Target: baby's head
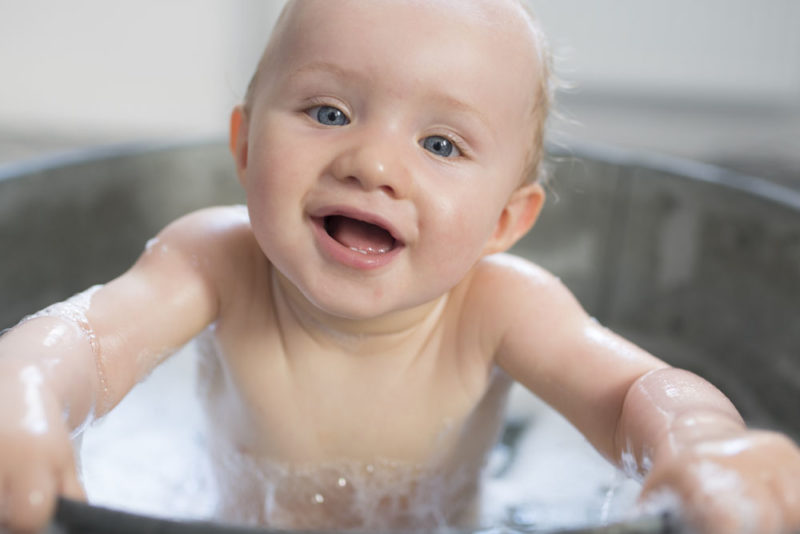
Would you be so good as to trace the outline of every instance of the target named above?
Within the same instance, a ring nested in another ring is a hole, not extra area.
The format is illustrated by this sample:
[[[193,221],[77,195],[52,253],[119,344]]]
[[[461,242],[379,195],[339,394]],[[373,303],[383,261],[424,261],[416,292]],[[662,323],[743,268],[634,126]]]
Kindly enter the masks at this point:
[[[517,28],[527,35],[530,51],[535,59],[529,62],[528,67],[533,74],[534,82],[531,92],[533,103],[529,115],[532,126],[532,134],[528,148],[526,164],[521,181],[525,183],[540,181],[544,175],[543,159],[545,126],[554,97],[550,50],[546,37],[530,7],[525,0],[507,0],[510,10],[504,15],[517,18]],[[293,30],[289,23],[294,10],[299,8],[298,4],[310,4],[309,0],[288,0],[276,24],[272,37],[259,62],[247,88],[243,104],[246,113],[250,110],[260,79],[268,69],[271,54],[275,54],[282,36]],[[489,17],[499,15],[497,4],[502,0],[489,0],[478,3],[475,14]],[[430,4],[420,0],[399,0],[408,4],[414,4],[421,17],[425,17]],[[467,9],[468,2],[455,0],[442,2],[444,9]],[[500,34],[507,32],[508,28],[504,26],[502,18],[498,18],[496,31]],[[358,40],[358,35],[350,34],[342,37]],[[413,39],[413,35],[409,35],[408,39]]]
[[[537,181],[542,155],[542,133],[550,98],[546,48],[537,24],[519,0],[290,0],[279,20],[248,91],[244,105],[236,109],[231,120],[231,144],[240,181],[246,187],[252,232],[269,260],[314,306],[345,317],[369,317],[432,302],[464,279],[482,256],[506,250],[532,227],[545,196]]]

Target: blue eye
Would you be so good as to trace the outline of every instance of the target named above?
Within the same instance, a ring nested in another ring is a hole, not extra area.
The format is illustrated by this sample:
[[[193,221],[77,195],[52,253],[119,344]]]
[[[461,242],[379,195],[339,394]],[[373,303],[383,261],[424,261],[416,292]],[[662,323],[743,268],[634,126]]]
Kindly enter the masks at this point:
[[[330,106],[324,105],[312,108],[308,111],[309,115],[323,125],[334,126],[341,126],[349,124],[349,119],[342,111],[337,108]]]
[[[447,158],[450,157],[455,157],[461,155],[460,151],[458,149],[451,141],[444,137],[435,135],[424,138],[421,144],[425,149],[438,156]]]

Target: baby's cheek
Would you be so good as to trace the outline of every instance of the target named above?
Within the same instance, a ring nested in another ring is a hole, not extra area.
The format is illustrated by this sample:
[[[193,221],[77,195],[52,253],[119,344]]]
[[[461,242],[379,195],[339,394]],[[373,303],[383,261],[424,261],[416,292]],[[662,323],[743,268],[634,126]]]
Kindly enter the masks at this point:
[[[487,238],[479,229],[470,224],[470,220],[456,219],[449,225],[444,227],[442,231],[436,232],[433,241],[428,247],[428,253],[433,262],[437,263],[441,271],[452,271],[463,276],[466,272],[479,258]]]

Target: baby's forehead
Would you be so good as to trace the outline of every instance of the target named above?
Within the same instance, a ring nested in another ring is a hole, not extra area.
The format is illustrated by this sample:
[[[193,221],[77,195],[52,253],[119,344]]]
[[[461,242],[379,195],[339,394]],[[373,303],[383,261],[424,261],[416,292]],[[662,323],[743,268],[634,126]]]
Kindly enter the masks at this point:
[[[457,54],[469,49],[484,56],[486,65],[481,69],[489,72],[499,64],[516,67],[520,83],[525,83],[525,75],[541,69],[545,45],[537,26],[520,0],[289,0],[279,20],[259,68],[284,66],[313,44],[324,53],[334,47],[338,49],[349,48],[365,55],[384,56],[390,55],[404,62],[402,54],[421,42],[431,45],[429,56],[447,61],[446,54]],[[370,36],[388,36],[380,41],[391,39],[391,47],[375,47],[370,45]],[[267,61],[272,54],[274,61]]]

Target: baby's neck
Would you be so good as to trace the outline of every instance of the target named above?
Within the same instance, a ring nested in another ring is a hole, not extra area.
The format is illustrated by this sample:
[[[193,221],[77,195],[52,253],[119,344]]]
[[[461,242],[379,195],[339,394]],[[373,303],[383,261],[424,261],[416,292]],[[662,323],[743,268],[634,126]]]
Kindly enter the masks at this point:
[[[299,328],[321,345],[332,348],[339,348],[353,355],[364,354],[374,354],[376,350],[384,351],[388,348],[397,348],[424,343],[441,319],[448,299],[448,293],[416,307],[365,319],[352,319],[335,316],[321,310],[308,300],[292,283],[276,270],[272,269],[271,276],[273,300],[277,313],[293,323],[280,325],[284,328]],[[281,314],[281,309],[287,312]]]

